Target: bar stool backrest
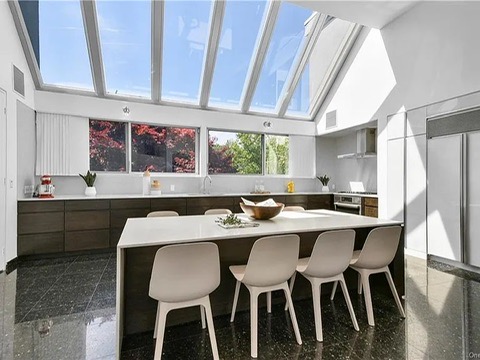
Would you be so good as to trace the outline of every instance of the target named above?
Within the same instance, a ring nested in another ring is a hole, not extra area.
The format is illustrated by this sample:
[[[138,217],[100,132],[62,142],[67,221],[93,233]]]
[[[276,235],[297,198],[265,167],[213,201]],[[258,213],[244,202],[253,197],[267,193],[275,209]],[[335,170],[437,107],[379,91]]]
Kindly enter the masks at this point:
[[[232,214],[232,211],[228,209],[210,209],[205,211],[205,215],[227,215]]]
[[[165,302],[179,302],[192,300],[204,297],[214,291],[220,285],[220,268],[219,253],[217,245],[213,243],[204,242],[199,243],[172,245],[162,247],[156,252],[151,276],[149,294],[153,298]]]
[[[402,229],[400,226],[391,226],[387,227],[381,227],[373,229],[368,235],[357,261],[351,266],[357,266],[361,268],[371,269],[375,269],[384,267],[391,263],[395,256],[398,246]]]
[[[281,284],[289,279],[296,270],[296,266],[298,261],[300,239],[298,235],[292,234],[288,235],[284,235],[264,237],[257,240],[254,244],[250,253],[242,282],[248,285],[263,287]]]
[[[164,217],[179,216],[178,212],[169,210],[165,210],[167,211],[158,211],[150,212],[148,215],[147,213],[147,217]]]
[[[285,206],[283,210],[281,211],[305,211],[305,208],[301,206]]]
[[[318,237],[315,244],[306,269],[305,268],[304,274],[319,278],[328,278],[343,273],[348,267],[353,253],[355,237],[355,230],[340,230],[338,231],[329,231],[321,233]]]

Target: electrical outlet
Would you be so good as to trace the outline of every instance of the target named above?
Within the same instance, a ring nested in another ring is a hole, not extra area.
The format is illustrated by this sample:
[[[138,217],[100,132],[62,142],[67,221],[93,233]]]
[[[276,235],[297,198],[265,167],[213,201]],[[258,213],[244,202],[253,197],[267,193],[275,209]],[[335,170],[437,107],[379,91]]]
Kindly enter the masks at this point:
[[[170,185],[170,191],[173,192],[175,191],[175,185]]]

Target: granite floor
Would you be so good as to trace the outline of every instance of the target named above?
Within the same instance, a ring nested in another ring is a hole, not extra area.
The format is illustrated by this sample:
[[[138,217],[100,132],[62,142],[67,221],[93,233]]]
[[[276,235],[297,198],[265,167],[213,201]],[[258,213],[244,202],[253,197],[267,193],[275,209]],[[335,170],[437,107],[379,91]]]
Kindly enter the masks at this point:
[[[316,343],[311,300],[297,301],[295,306],[303,342],[301,346],[296,344],[289,317],[281,305],[273,306],[272,314],[267,314],[264,308],[259,311],[259,359],[471,359],[480,358],[480,286],[479,276],[434,263],[406,257],[406,319],[400,318],[391,294],[372,288],[376,327],[368,326],[362,297],[351,291],[351,297],[360,327],[360,332],[354,331],[342,296],[337,296],[333,302],[326,297],[322,299],[324,343]],[[0,359],[115,359],[115,253],[22,262],[15,271],[0,274]],[[163,359],[211,359],[211,352],[208,334],[197,322],[169,328],[165,337]],[[240,312],[232,325],[227,315],[214,318],[219,351],[221,359],[249,359],[249,312]],[[153,359],[154,344],[151,332],[125,339],[122,359]]]

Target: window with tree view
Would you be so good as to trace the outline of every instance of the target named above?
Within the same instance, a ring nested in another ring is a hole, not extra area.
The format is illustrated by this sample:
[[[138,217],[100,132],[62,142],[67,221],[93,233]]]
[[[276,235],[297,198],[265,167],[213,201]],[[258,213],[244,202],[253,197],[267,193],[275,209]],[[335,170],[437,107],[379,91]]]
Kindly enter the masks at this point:
[[[90,170],[95,171],[118,171],[122,172],[126,171],[126,123],[100,120],[90,120],[89,125],[89,137],[90,159]]]
[[[288,157],[289,149],[287,136],[265,135],[253,133],[242,133],[218,131],[209,131],[209,147],[208,170],[209,174],[241,174],[245,175],[264,174],[288,174]],[[265,150],[265,167],[263,163],[263,154]]]
[[[140,124],[131,124],[131,170],[134,172],[142,172],[148,169],[153,172],[172,173],[196,173],[196,129],[159,126]]]

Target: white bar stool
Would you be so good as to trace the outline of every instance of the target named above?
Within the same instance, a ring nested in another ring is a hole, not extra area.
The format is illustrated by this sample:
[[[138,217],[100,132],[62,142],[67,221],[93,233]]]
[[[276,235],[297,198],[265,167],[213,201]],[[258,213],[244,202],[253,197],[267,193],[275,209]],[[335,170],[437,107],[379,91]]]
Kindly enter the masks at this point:
[[[200,305],[201,315],[205,310],[208,326],[208,330],[214,359],[219,359],[212,314],[209,296],[220,284],[220,265],[218,247],[213,243],[195,243],[165,246],[158,250],[155,257],[150,281],[149,296],[158,300],[158,304],[154,336],[156,343],[154,359],[157,360],[161,359],[167,313],[174,309],[196,306]]]
[[[254,244],[250,253],[247,265],[242,265],[230,266],[229,269],[237,280],[236,285],[233,305],[232,310],[231,321],[233,323],[239,294],[241,282],[245,285],[250,293],[251,339],[251,357],[257,358],[258,336],[258,296],[263,293],[267,293],[269,306],[268,312],[271,312],[271,300],[270,296],[271,291],[279,290],[283,290],[289,305],[290,315],[297,343],[302,344],[301,338],[287,281],[294,274],[298,259],[299,247],[300,240],[299,235],[289,235],[271,236],[258,239]]]
[[[179,216],[178,212],[169,210],[165,210],[167,211],[158,211],[150,212],[148,215],[147,213],[147,217],[164,217]]]
[[[227,215],[232,214],[232,211],[228,209],[208,209],[210,210],[206,210],[204,214],[207,215]]]
[[[305,211],[305,208],[301,206],[285,206],[283,210],[281,211]]]
[[[317,239],[310,257],[299,259],[297,267],[297,272],[304,276],[311,283],[313,296],[313,304],[315,321],[316,337],[317,341],[322,342],[323,338],[321,314],[321,303],[320,292],[322,284],[334,281],[340,281],[345,300],[350,314],[354,329],[359,332],[358,325],[346,285],[343,273],[348,267],[353,253],[355,237],[355,230],[341,230],[339,231],[328,231],[320,234]],[[295,279],[295,274],[291,277],[290,287],[290,291],[292,291]],[[289,307],[287,303],[285,310]]]
[[[396,289],[390,272],[388,266],[393,260],[397,251],[398,246],[402,229],[400,226],[391,226],[389,227],[382,227],[373,229],[368,235],[362,250],[354,251],[353,256],[350,262],[350,267],[358,272],[358,294],[362,294],[362,286],[364,290],[364,295],[367,313],[368,323],[371,326],[375,326],[369,279],[370,274],[385,273],[390,288],[401,316],[405,319],[405,313]],[[336,282],[331,295],[331,299],[333,299],[336,291]]]

